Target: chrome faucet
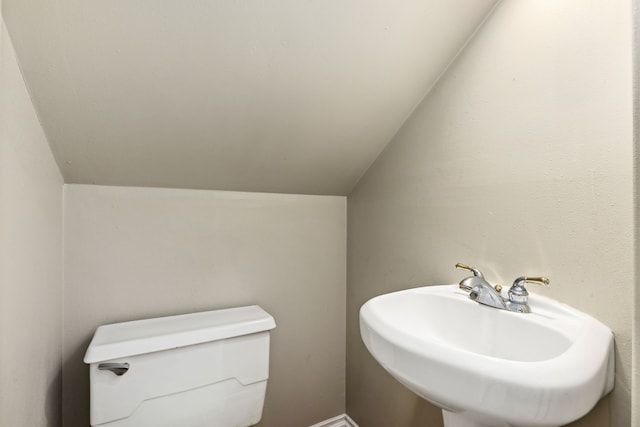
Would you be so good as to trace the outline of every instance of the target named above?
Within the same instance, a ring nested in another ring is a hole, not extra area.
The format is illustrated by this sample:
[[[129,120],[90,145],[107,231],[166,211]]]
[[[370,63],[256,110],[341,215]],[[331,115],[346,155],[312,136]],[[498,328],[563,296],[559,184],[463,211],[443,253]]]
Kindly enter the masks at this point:
[[[491,286],[486,280],[480,270],[461,263],[457,263],[455,268],[471,271],[473,275],[465,278],[459,283],[459,287],[469,293],[469,298],[481,304],[500,309],[522,313],[529,313],[530,309],[528,302],[528,292],[525,287],[525,283],[534,283],[542,285],[549,286],[549,279],[542,277],[531,277],[523,276],[516,279],[508,292],[508,298],[504,298],[501,294],[502,289],[502,285]]]
[[[500,293],[501,287],[498,289],[494,289],[486,280],[481,272],[477,269],[458,262],[455,267],[472,272],[473,276],[466,277],[459,283],[459,287],[469,293],[469,298],[481,304],[501,309],[506,309],[507,307],[505,302]]]
[[[523,276],[516,279],[508,292],[508,301],[506,302],[508,310],[523,313],[530,313],[530,308],[528,304],[528,297],[529,293],[525,287],[525,283],[533,283],[549,287],[549,279],[545,277],[531,277]]]

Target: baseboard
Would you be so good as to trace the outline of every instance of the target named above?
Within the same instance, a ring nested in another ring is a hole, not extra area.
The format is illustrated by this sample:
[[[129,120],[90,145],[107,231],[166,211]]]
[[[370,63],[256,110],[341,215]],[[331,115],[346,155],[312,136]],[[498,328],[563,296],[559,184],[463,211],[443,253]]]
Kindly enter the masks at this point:
[[[359,427],[347,414],[343,414],[326,420],[309,427]]]

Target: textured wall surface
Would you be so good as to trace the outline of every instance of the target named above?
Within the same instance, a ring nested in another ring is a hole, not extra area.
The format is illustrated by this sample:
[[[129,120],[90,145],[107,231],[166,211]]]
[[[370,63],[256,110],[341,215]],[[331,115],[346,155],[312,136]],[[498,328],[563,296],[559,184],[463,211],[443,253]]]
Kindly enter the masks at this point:
[[[88,367],[83,364],[82,358],[94,330],[99,325],[128,320],[254,304],[260,305],[275,318],[277,325],[271,336],[270,375],[262,427],[298,427],[313,424],[344,412],[345,390],[346,198],[335,197],[67,185],[65,189],[65,251],[63,417],[65,427],[85,427],[88,423]]]
[[[61,370],[62,228],[62,179],[37,118],[22,78],[11,42],[3,24],[0,20],[0,275],[0,426],[60,427]]]
[[[454,283],[464,276],[452,267],[459,261],[482,268],[490,281],[508,284],[519,275],[547,275],[552,281],[551,289],[533,289],[591,314],[613,329],[616,339],[617,378],[615,391],[575,426],[630,426],[634,268],[634,252],[631,39],[631,2],[562,0],[523,1],[504,0],[349,196],[348,217],[347,411],[360,425],[368,427],[440,425],[440,412],[411,394],[384,372],[366,351],[358,333],[358,307],[375,295],[420,285]]]

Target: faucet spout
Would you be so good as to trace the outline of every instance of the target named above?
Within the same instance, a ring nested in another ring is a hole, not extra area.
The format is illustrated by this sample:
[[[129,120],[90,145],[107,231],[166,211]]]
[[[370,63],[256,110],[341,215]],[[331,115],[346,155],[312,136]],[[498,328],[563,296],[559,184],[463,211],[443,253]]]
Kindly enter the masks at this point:
[[[464,279],[459,283],[459,287],[465,291],[470,292],[476,284],[481,283],[486,283],[484,276],[480,270],[462,263],[458,263],[454,266],[457,268],[472,272],[474,276],[470,276]]]
[[[464,290],[470,293],[473,289],[475,287],[482,284],[487,283],[485,279],[483,277],[473,276],[469,276],[464,279],[459,283],[459,287]]]
[[[488,283],[481,271],[476,268],[468,266],[459,262],[456,266],[457,268],[469,271],[473,273],[473,275],[465,278],[459,282],[459,287],[464,290],[470,293],[469,298],[481,304],[501,309],[508,309],[504,299],[496,289]]]
[[[483,283],[479,283],[473,287],[470,293],[469,298],[479,303],[496,308],[503,309],[507,309],[507,305],[501,295],[489,284],[487,282]]]

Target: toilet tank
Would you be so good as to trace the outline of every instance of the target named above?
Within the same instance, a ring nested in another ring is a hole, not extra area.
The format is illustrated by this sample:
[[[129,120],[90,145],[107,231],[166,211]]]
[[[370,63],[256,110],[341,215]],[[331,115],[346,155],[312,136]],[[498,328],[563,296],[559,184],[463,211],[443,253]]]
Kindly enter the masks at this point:
[[[276,326],[273,317],[258,306],[249,306],[112,324],[98,327],[84,357],[84,362],[90,365],[90,422],[92,426],[119,427],[242,427],[257,424],[261,418],[268,377],[270,330]]]

